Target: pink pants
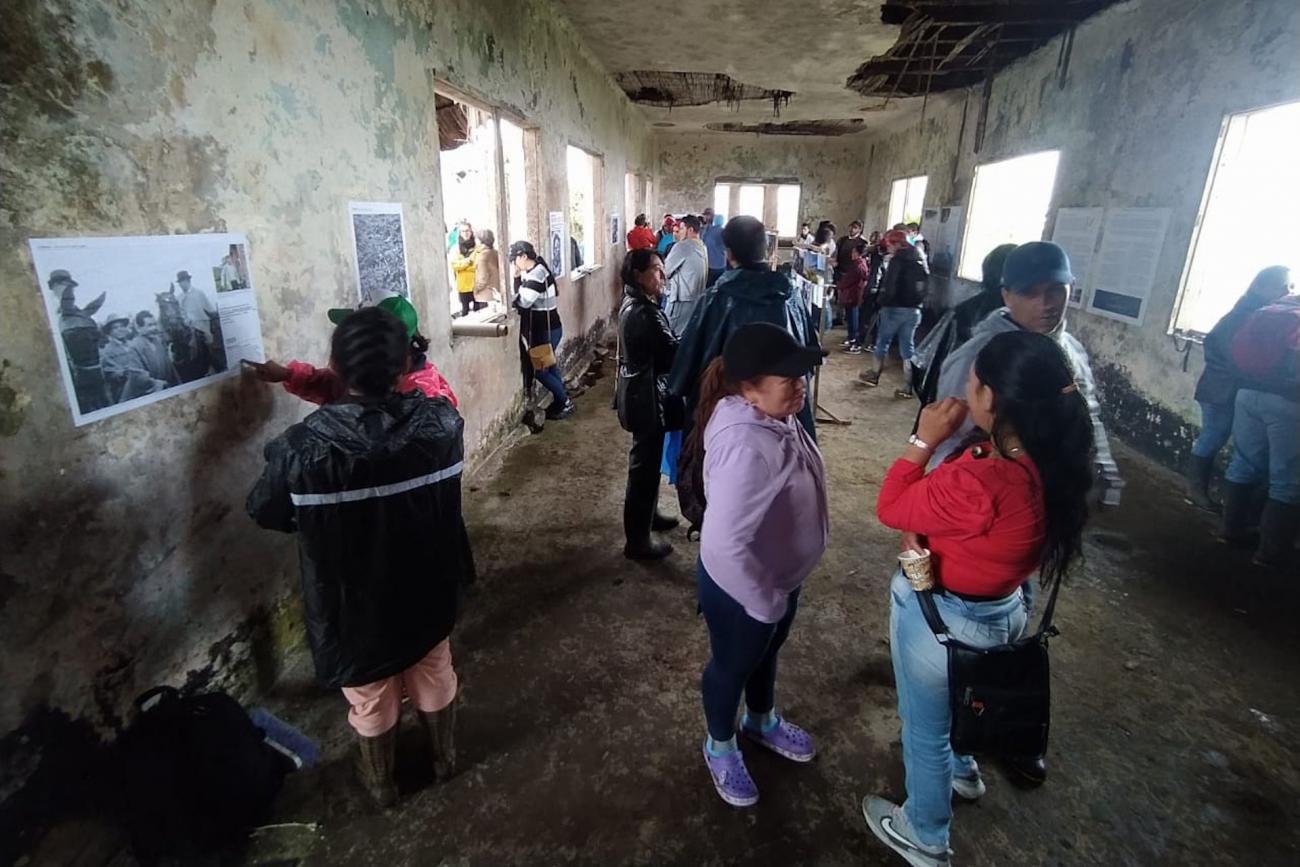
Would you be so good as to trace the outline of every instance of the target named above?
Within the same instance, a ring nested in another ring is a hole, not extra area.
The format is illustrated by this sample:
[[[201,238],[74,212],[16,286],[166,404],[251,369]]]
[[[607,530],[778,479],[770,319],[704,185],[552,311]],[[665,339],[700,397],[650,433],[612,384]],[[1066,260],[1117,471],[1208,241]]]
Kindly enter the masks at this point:
[[[449,640],[443,640],[425,656],[409,668],[396,675],[361,686],[343,688],[342,692],[351,706],[348,715],[349,724],[363,737],[373,737],[384,733],[398,723],[403,695],[407,696],[419,711],[430,712],[441,710],[450,704],[456,695],[458,683],[452,664]]]

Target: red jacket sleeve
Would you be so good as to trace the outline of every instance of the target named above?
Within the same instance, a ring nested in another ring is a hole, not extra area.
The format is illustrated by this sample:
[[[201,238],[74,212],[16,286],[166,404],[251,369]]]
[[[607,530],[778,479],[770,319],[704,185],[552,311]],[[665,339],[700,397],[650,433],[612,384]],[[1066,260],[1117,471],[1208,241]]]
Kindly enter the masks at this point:
[[[307,363],[292,360],[288,365],[289,377],[283,384],[286,391],[307,401],[321,405],[333,402],[343,395],[345,390],[341,380],[331,368],[317,368]]]
[[[445,397],[454,407],[458,408],[458,401],[449,383],[441,374],[432,362],[426,362],[425,368],[406,375],[401,382],[400,390],[404,392],[418,390],[430,398]]]
[[[979,535],[986,533],[992,524],[994,513],[993,497],[976,473],[966,466],[956,463],[943,464],[926,476],[923,467],[899,458],[887,473],[878,498],[877,516],[884,525],[898,530],[926,535],[951,536]]]

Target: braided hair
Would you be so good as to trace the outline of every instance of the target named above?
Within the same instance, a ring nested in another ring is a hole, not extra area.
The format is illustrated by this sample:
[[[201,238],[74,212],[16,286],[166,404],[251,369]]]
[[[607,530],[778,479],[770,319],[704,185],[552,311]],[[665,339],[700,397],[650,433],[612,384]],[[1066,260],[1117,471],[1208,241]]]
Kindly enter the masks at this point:
[[[378,307],[367,307],[352,313],[337,326],[331,341],[331,360],[333,366],[349,389],[368,397],[381,397],[394,390],[398,380],[407,370],[412,348],[412,344],[401,321],[388,311]]]

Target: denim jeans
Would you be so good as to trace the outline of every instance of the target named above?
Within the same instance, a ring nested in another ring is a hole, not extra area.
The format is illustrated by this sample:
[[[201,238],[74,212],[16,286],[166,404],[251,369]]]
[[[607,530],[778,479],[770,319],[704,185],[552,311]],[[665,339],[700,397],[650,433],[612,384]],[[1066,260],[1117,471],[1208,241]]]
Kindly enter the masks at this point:
[[[882,360],[887,357],[891,342],[897,337],[900,357],[905,362],[910,362],[914,354],[914,337],[921,320],[921,309],[913,307],[884,307],[880,309],[878,334],[875,344],[875,357]]]
[[[972,758],[952,753],[950,743],[951,715],[948,693],[947,652],[926,624],[917,596],[900,570],[891,581],[890,639],[902,732],[907,797],[903,808],[919,842],[929,846],[947,846],[952,812],[952,775],[971,775]],[[1001,599],[987,602],[972,602],[942,594],[934,594],[935,605],[949,632],[960,641],[978,647],[998,645],[1020,638],[1025,632],[1027,620],[1020,591]]]
[[[1233,455],[1226,472],[1227,481],[1240,484],[1256,484],[1267,481],[1269,499],[1288,504],[1300,504],[1300,404],[1281,395],[1249,389],[1240,389],[1237,394],[1232,432]]]
[[[846,314],[846,321],[847,335],[850,340],[856,343],[861,343],[860,327],[861,315],[861,305],[856,306],[848,306],[845,308]]]
[[[568,402],[568,396],[558,364],[536,372],[534,377],[553,395],[555,400],[561,406]],[[556,328],[549,333],[549,341],[554,351],[558,350],[563,334],[562,328]]]
[[[790,593],[786,615],[775,624],[764,623],[751,617],[742,606],[714,582],[700,561],[697,576],[699,607],[708,627],[711,655],[702,675],[702,696],[708,732],[716,740],[727,740],[735,735],[737,709],[743,692],[747,709],[754,716],[765,714],[775,707],[775,683],[778,652],[788,636],[798,605],[800,588]]]
[[[1231,437],[1234,417],[1234,407],[1233,403],[1221,404],[1198,401],[1201,410],[1202,428],[1192,448],[1192,454],[1199,458],[1214,458]]]

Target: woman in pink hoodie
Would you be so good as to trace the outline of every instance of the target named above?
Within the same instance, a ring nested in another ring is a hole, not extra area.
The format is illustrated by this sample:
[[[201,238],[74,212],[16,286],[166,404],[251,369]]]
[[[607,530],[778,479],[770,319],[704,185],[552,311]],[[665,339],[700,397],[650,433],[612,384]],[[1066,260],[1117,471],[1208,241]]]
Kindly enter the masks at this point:
[[[802,584],[820,560],[829,539],[824,463],[816,444],[794,416],[804,406],[807,375],[826,353],[799,343],[786,330],[769,323],[753,323],[739,328],[703,374],[693,437],[702,437],[704,490],[707,503],[702,530],[698,578],[699,608],[709,628],[711,656],[703,672],[702,689],[708,736],[702,752],[719,796],[736,807],[757,803],[758,789],[749,775],[736,739],[736,712],[743,693],[746,709],[740,729],[754,742],[796,762],[809,762],[816,753],[808,733],[777,715],[774,698],[777,655],[791,628]]]
[[[403,297],[395,295],[384,299],[376,305],[395,315],[405,325],[411,344],[411,357],[408,372],[402,376],[397,391],[403,393],[417,390],[429,397],[445,397],[453,406],[458,408],[458,401],[448,382],[427,358],[428,340],[418,331],[418,315],[413,306]],[[287,367],[269,359],[262,363],[245,361],[262,381],[282,383],[286,391],[305,400],[320,405],[334,402],[345,394],[346,388],[336,371],[331,367],[317,367],[302,361],[290,361]],[[348,307],[328,310],[329,319],[337,325],[353,311]]]

